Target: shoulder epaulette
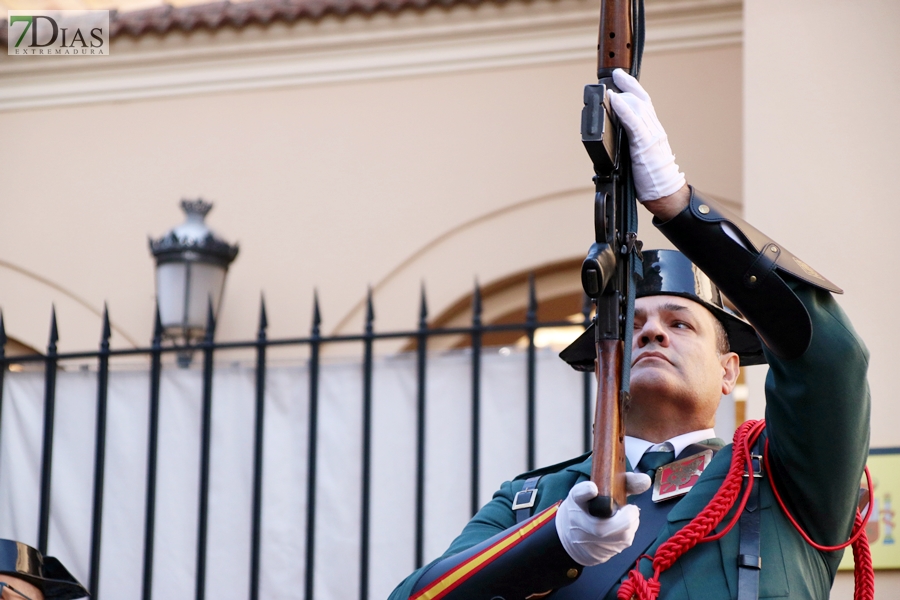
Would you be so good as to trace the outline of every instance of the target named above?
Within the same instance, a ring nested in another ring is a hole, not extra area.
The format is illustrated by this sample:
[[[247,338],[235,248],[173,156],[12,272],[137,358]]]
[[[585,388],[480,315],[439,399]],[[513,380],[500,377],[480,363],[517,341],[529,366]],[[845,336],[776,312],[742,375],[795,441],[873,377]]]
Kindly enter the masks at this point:
[[[581,463],[593,453],[589,451],[577,457],[558,463],[523,473],[517,476],[513,479],[514,481],[536,476],[540,476],[560,471],[570,466]]]

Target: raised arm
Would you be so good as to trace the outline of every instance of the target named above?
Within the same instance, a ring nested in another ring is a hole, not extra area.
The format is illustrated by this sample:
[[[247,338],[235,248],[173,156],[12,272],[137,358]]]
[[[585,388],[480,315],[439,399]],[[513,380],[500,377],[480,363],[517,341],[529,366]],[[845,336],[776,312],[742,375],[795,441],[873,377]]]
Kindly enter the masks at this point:
[[[816,541],[831,546],[846,540],[852,525],[861,477],[868,450],[869,416],[869,394],[866,376],[868,353],[830,292],[842,291],[797,257],[710,198],[706,198],[683,182],[648,95],[633,78],[617,71],[616,81],[623,92],[613,99],[613,107],[633,140],[650,140],[630,145],[638,197],[655,217],[653,222],[665,236],[710,278],[753,325],[764,344],[770,370],[766,381],[767,427],[774,479],[790,510]]]

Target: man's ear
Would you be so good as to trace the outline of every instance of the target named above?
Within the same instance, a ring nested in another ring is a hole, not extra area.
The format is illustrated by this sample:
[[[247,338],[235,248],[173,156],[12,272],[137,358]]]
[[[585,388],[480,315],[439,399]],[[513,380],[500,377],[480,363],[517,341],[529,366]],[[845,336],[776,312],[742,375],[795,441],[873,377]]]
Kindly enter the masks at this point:
[[[719,357],[721,365],[723,369],[722,394],[726,395],[731,393],[736,385],[740,370],[739,364],[740,362],[738,355],[733,352],[729,352]]]

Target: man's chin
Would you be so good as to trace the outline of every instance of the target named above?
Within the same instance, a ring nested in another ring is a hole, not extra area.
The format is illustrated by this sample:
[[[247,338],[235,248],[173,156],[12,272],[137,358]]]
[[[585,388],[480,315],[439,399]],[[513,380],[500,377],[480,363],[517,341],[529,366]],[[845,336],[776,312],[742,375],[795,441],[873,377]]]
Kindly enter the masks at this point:
[[[633,369],[631,373],[630,384],[630,392],[632,396],[642,393],[652,393],[656,394],[663,393],[676,387],[679,382],[678,378],[669,369],[653,367],[649,365],[641,365],[640,368]]]

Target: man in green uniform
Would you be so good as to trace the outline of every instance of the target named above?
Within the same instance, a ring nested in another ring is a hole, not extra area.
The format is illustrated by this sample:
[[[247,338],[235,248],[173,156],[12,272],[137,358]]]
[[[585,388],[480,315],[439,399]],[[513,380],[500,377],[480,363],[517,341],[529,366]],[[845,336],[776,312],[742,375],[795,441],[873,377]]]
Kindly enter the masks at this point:
[[[770,369],[766,384],[766,429],[770,474],[748,473],[744,481],[757,481],[739,524],[719,539],[695,545],[659,576],[659,598],[721,599],[790,598],[827,599],[842,553],[819,550],[807,543],[789,521],[789,512],[816,543],[831,547],[847,540],[852,527],[868,445],[869,395],[866,380],[868,353],[830,293],[840,291],[817,272],[751,226],[686,185],[646,91],[632,78],[619,70],[613,75],[620,92],[611,96],[612,107],[628,133],[637,195],[654,216],[654,224],[699,268],[692,284],[673,283],[672,275],[695,267],[678,263],[677,253],[657,252],[645,256],[645,281],[635,305],[630,405],[625,416],[628,470],[656,474],[655,502],[650,502],[649,479],[641,473],[628,474],[629,504],[608,520],[590,516],[585,506],[598,492],[590,480],[591,456],[522,475],[504,484],[473,518],[443,556],[412,574],[393,593],[390,600],[520,599],[553,598],[579,600],[612,599],[634,561],[647,579],[654,573],[646,558],[705,508],[724,482],[733,450],[711,432],[719,399],[734,388],[740,363],[762,362],[738,319],[725,313],[715,295],[703,292],[712,279],[754,327]],[[581,340],[563,353],[571,363],[585,363]],[[770,478],[783,499],[785,509],[776,501]],[[655,466],[678,460],[657,472]]]
[[[89,597],[88,592],[69,572],[58,559],[43,555],[35,548],[14,540],[0,539],[0,600],[72,600]]]

